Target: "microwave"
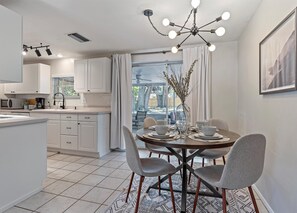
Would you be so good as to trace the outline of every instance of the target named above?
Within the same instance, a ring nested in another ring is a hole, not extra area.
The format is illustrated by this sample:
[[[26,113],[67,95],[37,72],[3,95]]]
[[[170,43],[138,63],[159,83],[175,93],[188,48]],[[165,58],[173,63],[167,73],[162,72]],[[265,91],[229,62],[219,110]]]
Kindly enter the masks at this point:
[[[24,99],[9,98],[7,99],[1,99],[1,109],[22,109],[24,104]]]

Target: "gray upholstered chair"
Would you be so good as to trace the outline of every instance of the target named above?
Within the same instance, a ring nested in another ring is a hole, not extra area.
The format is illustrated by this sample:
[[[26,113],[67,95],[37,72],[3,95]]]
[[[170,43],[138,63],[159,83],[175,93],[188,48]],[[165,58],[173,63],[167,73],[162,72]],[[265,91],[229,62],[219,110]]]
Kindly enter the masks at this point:
[[[131,132],[127,127],[123,126],[123,130],[126,146],[126,156],[127,162],[129,166],[132,171],[132,175],[131,177],[127,195],[126,200],[127,203],[131,187],[135,173],[141,176],[140,178],[137,198],[135,212],[138,212],[140,194],[141,194],[142,183],[143,183],[145,177],[155,177],[168,174],[169,184],[171,195],[173,207],[173,211],[176,212],[175,208],[174,195],[172,185],[172,181],[171,177],[175,172],[175,167],[171,164],[167,162],[163,159],[157,158],[140,158],[137,147]],[[159,191],[160,189],[160,183],[159,185]]]
[[[265,137],[261,134],[251,134],[242,137],[237,140],[233,146],[230,152],[226,165],[216,165],[204,167],[199,168],[195,170],[195,174],[200,178],[198,178],[197,189],[196,194],[194,202],[193,212],[195,212],[196,206],[197,204],[201,181],[206,182],[215,187],[222,188],[223,208],[223,212],[226,213],[227,212],[226,203],[226,189],[232,190],[237,189],[248,187],[255,210],[257,213],[259,212],[253,192],[251,187],[260,177],[262,173],[264,164],[266,141]]]
[[[212,160],[213,160],[213,164],[216,165],[216,159],[222,157],[224,165],[226,163],[224,155],[225,156],[230,150],[230,148],[228,147],[226,148],[213,149],[205,150],[196,156],[202,158],[202,167],[204,167],[204,165],[205,159]],[[209,125],[215,126],[219,129],[229,131],[229,129],[228,125],[225,121],[218,119],[210,119],[209,121]],[[194,159],[192,159],[191,163],[191,167],[193,167]],[[189,151],[192,155],[192,153],[197,150],[191,150]],[[189,179],[189,184],[191,179],[191,174],[190,172]]]
[[[161,155],[167,155],[168,162],[170,162],[170,156],[174,155],[165,147],[157,146],[158,145],[153,145],[146,143],[145,142],[145,147],[150,151],[149,156],[150,158],[152,154],[153,153],[158,154],[160,158]],[[144,120],[144,126],[143,124],[144,129],[148,129],[148,128],[157,124],[157,122],[154,118],[150,117],[146,117]],[[181,152],[181,149],[175,149],[176,152]]]

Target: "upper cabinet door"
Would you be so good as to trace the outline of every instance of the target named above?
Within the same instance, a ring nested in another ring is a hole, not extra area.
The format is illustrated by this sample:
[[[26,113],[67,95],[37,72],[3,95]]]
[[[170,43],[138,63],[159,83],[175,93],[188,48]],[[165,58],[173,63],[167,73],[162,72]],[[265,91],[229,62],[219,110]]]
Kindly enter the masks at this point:
[[[76,92],[87,92],[88,90],[87,82],[88,80],[88,61],[86,60],[76,60],[74,63],[74,88]]]
[[[0,56],[1,60],[0,61],[0,83],[9,82],[22,82],[22,66],[23,62],[22,51],[23,44],[22,37],[22,17],[14,12],[0,5],[0,26],[1,32],[0,47]]]
[[[89,59],[89,65],[88,86],[89,92],[100,93],[110,93],[111,90],[110,85],[111,77],[110,79],[111,73],[111,63],[110,59],[106,58],[97,58],[95,59]]]

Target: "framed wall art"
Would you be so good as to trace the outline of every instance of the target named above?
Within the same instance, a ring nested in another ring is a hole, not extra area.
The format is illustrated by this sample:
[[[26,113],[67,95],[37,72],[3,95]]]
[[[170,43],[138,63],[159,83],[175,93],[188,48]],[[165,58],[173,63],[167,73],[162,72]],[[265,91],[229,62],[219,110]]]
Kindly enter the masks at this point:
[[[260,42],[259,47],[259,53],[260,59],[259,72],[260,94],[264,94],[296,90],[296,50],[296,8]]]

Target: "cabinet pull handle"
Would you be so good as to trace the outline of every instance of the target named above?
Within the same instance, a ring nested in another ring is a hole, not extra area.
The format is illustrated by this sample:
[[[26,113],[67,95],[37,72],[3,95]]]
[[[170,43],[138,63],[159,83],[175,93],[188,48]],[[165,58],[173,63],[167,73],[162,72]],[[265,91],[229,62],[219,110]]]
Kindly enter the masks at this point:
[[[38,93],[38,91],[35,92]]]
[[[67,116],[66,118],[71,118],[71,116]]]
[[[87,91],[90,92],[90,90]]]
[[[80,125],[80,123],[77,124]]]
[[[71,129],[71,127],[66,127],[66,129]]]
[[[90,117],[85,117],[85,119],[90,119]]]
[[[70,144],[72,143],[68,141],[65,143]]]

